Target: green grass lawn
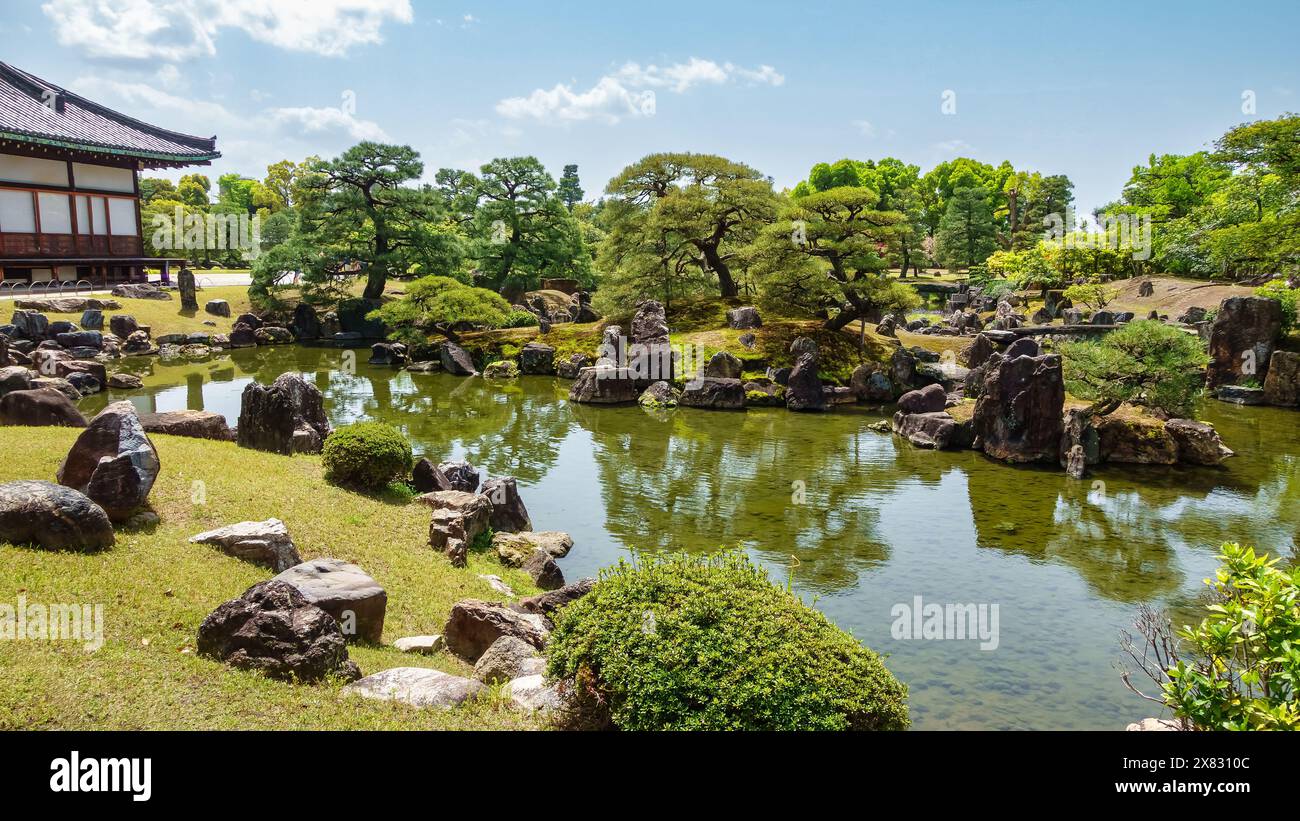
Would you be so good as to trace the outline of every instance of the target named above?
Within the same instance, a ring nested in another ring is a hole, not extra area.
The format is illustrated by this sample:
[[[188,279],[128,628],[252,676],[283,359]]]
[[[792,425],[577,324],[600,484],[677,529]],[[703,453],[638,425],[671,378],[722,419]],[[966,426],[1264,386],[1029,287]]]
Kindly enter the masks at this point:
[[[119,297],[108,297],[122,304],[121,310],[104,311],[106,332],[109,326],[109,317],[116,314],[128,314],[134,317],[139,324],[150,326],[153,338],[170,333],[229,333],[233,326],[234,318],[252,309],[247,286],[222,286],[199,289],[197,293],[199,308],[197,312],[182,312],[178,293],[172,292],[173,300],[128,299]],[[228,318],[209,315],[203,308],[206,302],[214,299],[225,299],[230,303],[232,316]],[[52,317],[69,318],[75,322],[79,316],[48,314]],[[206,325],[204,321],[212,321],[216,325]]]
[[[277,517],[284,520],[304,559],[335,557],[359,564],[386,588],[389,602],[382,646],[350,646],[350,654],[366,674],[397,666],[425,666],[467,676],[472,668],[446,653],[429,656],[400,654],[390,644],[402,636],[441,632],[452,603],[464,598],[500,599],[477,574],[498,574],[521,596],[538,592],[523,571],[508,569],[486,554],[471,554],[468,568],[456,569],[426,545],[430,510],[416,503],[396,504],[346,491],[324,482],[319,457],[272,455],[209,441],[154,435],[163,468],[150,499],[162,522],[150,531],[118,532],[116,547],[99,554],[64,553],[0,544],[0,601],[15,607],[21,594],[29,604],[104,604],[105,646],[88,653],[79,642],[0,641],[0,729],[337,729],[358,728],[487,729],[536,727],[537,721],[508,708],[499,696],[453,710],[421,710],[340,695],[340,684],[295,685],[268,679],[195,655],[196,627],[213,608],[274,574],[186,539],[194,533],[239,521]],[[0,481],[29,478],[50,480],[79,431],[61,428],[0,427]],[[195,482],[202,482],[203,497],[195,504]]]

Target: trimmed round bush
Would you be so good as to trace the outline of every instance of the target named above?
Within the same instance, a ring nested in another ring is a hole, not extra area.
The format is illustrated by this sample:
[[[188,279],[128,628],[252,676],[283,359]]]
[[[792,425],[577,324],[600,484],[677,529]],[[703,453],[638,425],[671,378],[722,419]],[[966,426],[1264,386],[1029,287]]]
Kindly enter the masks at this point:
[[[574,708],[564,718],[572,727],[612,725],[625,730],[889,730],[907,728],[906,688],[889,671],[877,655],[784,589],[770,582],[765,572],[739,553],[729,552],[708,558],[673,555],[607,568],[589,594],[560,611],[548,648],[548,674],[573,681]]]
[[[503,327],[508,328],[531,327],[539,325],[539,321],[536,315],[528,311],[518,310],[513,310],[506,317]]]
[[[382,489],[395,479],[404,479],[413,467],[413,454],[410,444],[400,432],[388,424],[374,421],[365,421],[351,424],[334,430],[325,440],[322,451],[322,457],[327,479],[335,483],[370,490]]]

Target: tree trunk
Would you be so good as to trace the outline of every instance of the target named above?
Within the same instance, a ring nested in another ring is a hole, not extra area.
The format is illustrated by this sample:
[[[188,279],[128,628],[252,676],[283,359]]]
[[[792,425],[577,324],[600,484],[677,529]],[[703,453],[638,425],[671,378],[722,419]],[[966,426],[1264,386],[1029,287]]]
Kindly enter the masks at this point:
[[[382,297],[388,273],[381,260],[385,259],[389,250],[388,239],[382,228],[377,226],[375,241],[375,259],[369,267],[367,274],[367,283],[362,297],[369,300],[378,300]]]
[[[717,275],[721,296],[726,299],[739,296],[738,288],[730,272],[729,268],[719,255],[716,246],[706,244],[701,250],[708,266]]]

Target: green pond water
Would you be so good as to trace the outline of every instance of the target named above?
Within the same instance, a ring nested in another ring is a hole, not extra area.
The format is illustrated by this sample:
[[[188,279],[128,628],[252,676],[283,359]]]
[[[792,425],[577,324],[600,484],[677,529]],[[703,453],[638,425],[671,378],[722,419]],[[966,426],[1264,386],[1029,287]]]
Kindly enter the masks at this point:
[[[571,532],[577,546],[560,564],[569,580],[593,574],[634,550],[712,551],[739,545],[829,618],[886,657],[888,666],[909,686],[913,726],[924,729],[1029,728],[1117,729],[1154,711],[1120,683],[1118,638],[1144,602],[1168,608],[1180,624],[1195,616],[1219,544],[1226,539],[1249,542],[1291,559],[1300,535],[1300,485],[1295,411],[1207,403],[1199,412],[1239,455],[1220,468],[1117,467],[1100,470],[1078,482],[1057,470],[1009,467],[972,452],[926,452],[868,427],[882,416],[851,407],[824,414],[795,414],[779,409],[721,412],[687,409],[655,414],[638,408],[570,404],[565,380],[530,376],[507,384],[366,366],[368,351],[291,346],[242,350],[206,363],[167,364],[151,359],[128,360],[147,383],[143,391],[100,394],[82,403],[92,413],[110,401],[128,397],[143,411],[205,408],[237,421],[242,388],[253,378],[266,383],[285,371],[304,371],[322,391],[335,426],[363,418],[383,419],[405,431],[419,456],[467,459],[489,475],[515,475],[536,528]],[[998,647],[983,650],[979,640],[894,639],[894,605],[912,605],[917,595],[927,604],[998,605]]]

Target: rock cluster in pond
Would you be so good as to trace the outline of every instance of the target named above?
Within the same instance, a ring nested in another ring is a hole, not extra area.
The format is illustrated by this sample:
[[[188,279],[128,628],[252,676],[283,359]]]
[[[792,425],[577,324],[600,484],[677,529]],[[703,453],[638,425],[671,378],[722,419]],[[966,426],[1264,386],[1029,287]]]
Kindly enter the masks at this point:
[[[384,589],[357,565],[333,558],[321,558],[297,564],[280,573],[274,579],[293,586],[310,602],[336,618],[346,639],[377,643],[381,640],[386,611],[387,595]]]
[[[258,671],[272,678],[311,682],[333,675],[350,680],[360,678],[360,670],[348,657],[347,644],[339,623],[333,616],[310,602],[294,585],[272,579],[252,586],[238,598],[223,603],[205,618],[197,630],[197,653],[238,668]]]
[[[192,543],[209,544],[236,558],[266,567],[274,572],[279,573],[301,563],[301,558],[284,523],[278,519],[273,518],[262,521],[246,521],[197,534],[188,540]]]
[[[109,405],[94,418],[76,440],[57,473],[59,483],[78,490],[94,501],[116,522],[123,522],[144,505],[161,468],[157,452],[141,424],[133,405],[126,400]]]
[[[114,544],[115,538],[111,521],[105,511],[89,497],[75,489],[44,481],[22,480],[0,484],[0,541],[18,545],[31,544],[44,549],[90,552],[106,549]]]
[[[245,387],[241,399],[241,411],[237,428],[237,440],[240,446],[281,454],[304,453],[318,453],[331,429],[323,408],[323,398],[318,388],[296,373],[281,374],[269,387],[253,381]]]

